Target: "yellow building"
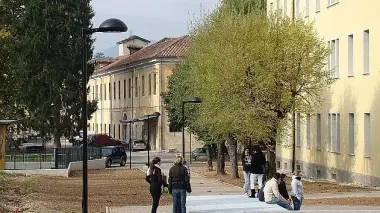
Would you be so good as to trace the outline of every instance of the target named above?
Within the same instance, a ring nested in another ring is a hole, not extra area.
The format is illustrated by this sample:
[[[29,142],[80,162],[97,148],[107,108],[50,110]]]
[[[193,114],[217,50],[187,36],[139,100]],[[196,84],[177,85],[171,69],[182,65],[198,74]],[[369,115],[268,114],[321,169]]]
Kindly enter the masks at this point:
[[[182,133],[173,131],[169,126],[168,117],[161,94],[167,90],[168,78],[189,46],[189,41],[188,36],[184,36],[176,38],[165,38],[153,44],[149,45],[149,41],[143,38],[136,36],[132,36],[122,41],[118,42],[119,48],[119,56],[115,59],[99,59],[95,60],[96,69],[90,79],[88,86],[90,87],[89,100],[98,100],[98,109],[93,115],[89,123],[89,129],[97,133],[104,133],[108,134],[114,138],[126,141],[130,138],[130,125],[132,125],[132,131],[131,138],[147,140],[148,128],[148,122],[145,116],[158,111],[161,115],[157,118],[150,119],[150,129],[149,127],[151,149],[156,150],[164,150],[173,149],[182,150]],[[119,121],[123,120],[128,122],[145,117],[142,122],[136,122],[124,125]],[[186,149],[189,150],[190,142],[189,135],[186,135]],[[196,142],[192,137],[192,145],[195,149]]]
[[[294,2],[295,15],[314,22],[319,35],[325,39],[326,43],[332,50],[328,63],[329,69],[333,70],[336,81],[325,92],[323,107],[310,116],[304,115],[296,121],[296,153],[297,165],[307,177],[335,180],[339,182],[353,182],[368,185],[380,185],[380,157],[376,150],[380,150],[380,132],[375,131],[380,125],[380,92],[378,87],[380,78],[379,72],[380,60],[376,60],[376,54],[380,52],[380,30],[378,26],[377,14],[380,9],[380,1],[375,0],[268,0],[268,9],[273,11],[281,8],[285,15],[292,16],[292,2]],[[292,149],[286,148],[286,143],[291,146],[291,138],[287,138],[284,146],[278,146],[277,153],[277,167],[291,170]]]

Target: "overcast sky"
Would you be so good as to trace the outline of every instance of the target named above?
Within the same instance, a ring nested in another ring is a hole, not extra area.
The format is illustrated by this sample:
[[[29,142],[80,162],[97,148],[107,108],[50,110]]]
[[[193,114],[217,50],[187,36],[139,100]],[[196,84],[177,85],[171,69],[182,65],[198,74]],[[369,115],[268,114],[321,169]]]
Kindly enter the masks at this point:
[[[95,35],[96,40],[95,45],[95,52],[99,52],[110,47],[115,46],[116,42],[119,41],[132,34],[140,36],[149,40],[154,40],[156,41],[164,37],[174,37],[183,35],[188,33],[188,23],[195,16],[199,16],[202,10],[203,11],[207,12],[214,9],[219,0],[106,0],[92,0],[93,8],[95,12],[95,16],[93,20],[94,27],[98,26],[104,20],[108,18],[118,18],[122,20],[127,24],[129,31],[125,33],[108,34],[106,33],[99,33]]]

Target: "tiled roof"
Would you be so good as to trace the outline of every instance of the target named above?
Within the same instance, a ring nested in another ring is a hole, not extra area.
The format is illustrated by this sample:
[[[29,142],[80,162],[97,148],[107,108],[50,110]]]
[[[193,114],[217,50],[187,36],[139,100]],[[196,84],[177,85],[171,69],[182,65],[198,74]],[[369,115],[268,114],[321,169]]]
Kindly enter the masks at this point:
[[[157,42],[138,51],[131,55],[125,56],[119,56],[116,61],[100,69],[94,72],[99,72],[107,70],[113,69],[133,63],[141,61],[155,58],[168,57],[183,57],[188,48],[190,40],[188,35],[176,38],[164,38]]]

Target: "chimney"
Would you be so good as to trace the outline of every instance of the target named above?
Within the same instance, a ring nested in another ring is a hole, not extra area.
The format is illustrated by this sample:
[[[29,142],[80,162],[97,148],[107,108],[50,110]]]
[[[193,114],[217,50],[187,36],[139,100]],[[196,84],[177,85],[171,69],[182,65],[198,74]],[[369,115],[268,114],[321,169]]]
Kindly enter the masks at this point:
[[[142,46],[135,45],[133,44],[129,44],[131,45],[127,45],[127,47],[129,50],[130,55],[131,55],[140,50],[144,47]]]
[[[147,46],[150,42],[150,41],[141,37],[134,35],[132,35],[127,38],[121,41],[117,42],[117,43],[119,50],[119,56],[126,56],[130,55]]]

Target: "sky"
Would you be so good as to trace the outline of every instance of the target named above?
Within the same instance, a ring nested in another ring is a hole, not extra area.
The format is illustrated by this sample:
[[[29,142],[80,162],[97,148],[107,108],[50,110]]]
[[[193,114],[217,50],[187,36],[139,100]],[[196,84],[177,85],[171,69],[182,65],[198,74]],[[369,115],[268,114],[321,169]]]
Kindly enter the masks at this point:
[[[99,26],[101,22],[109,18],[117,18],[125,22],[129,28],[127,33],[98,33],[93,36],[96,38],[95,45],[95,53],[106,49],[116,45],[117,42],[133,34],[151,40],[156,41],[164,37],[174,37],[181,36],[188,33],[189,22],[195,18],[193,17],[199,17],[201,13],[212,11],[217,5],[220,0],[92,0],[92,4],[95,14],[93,21],[94,27]]]

